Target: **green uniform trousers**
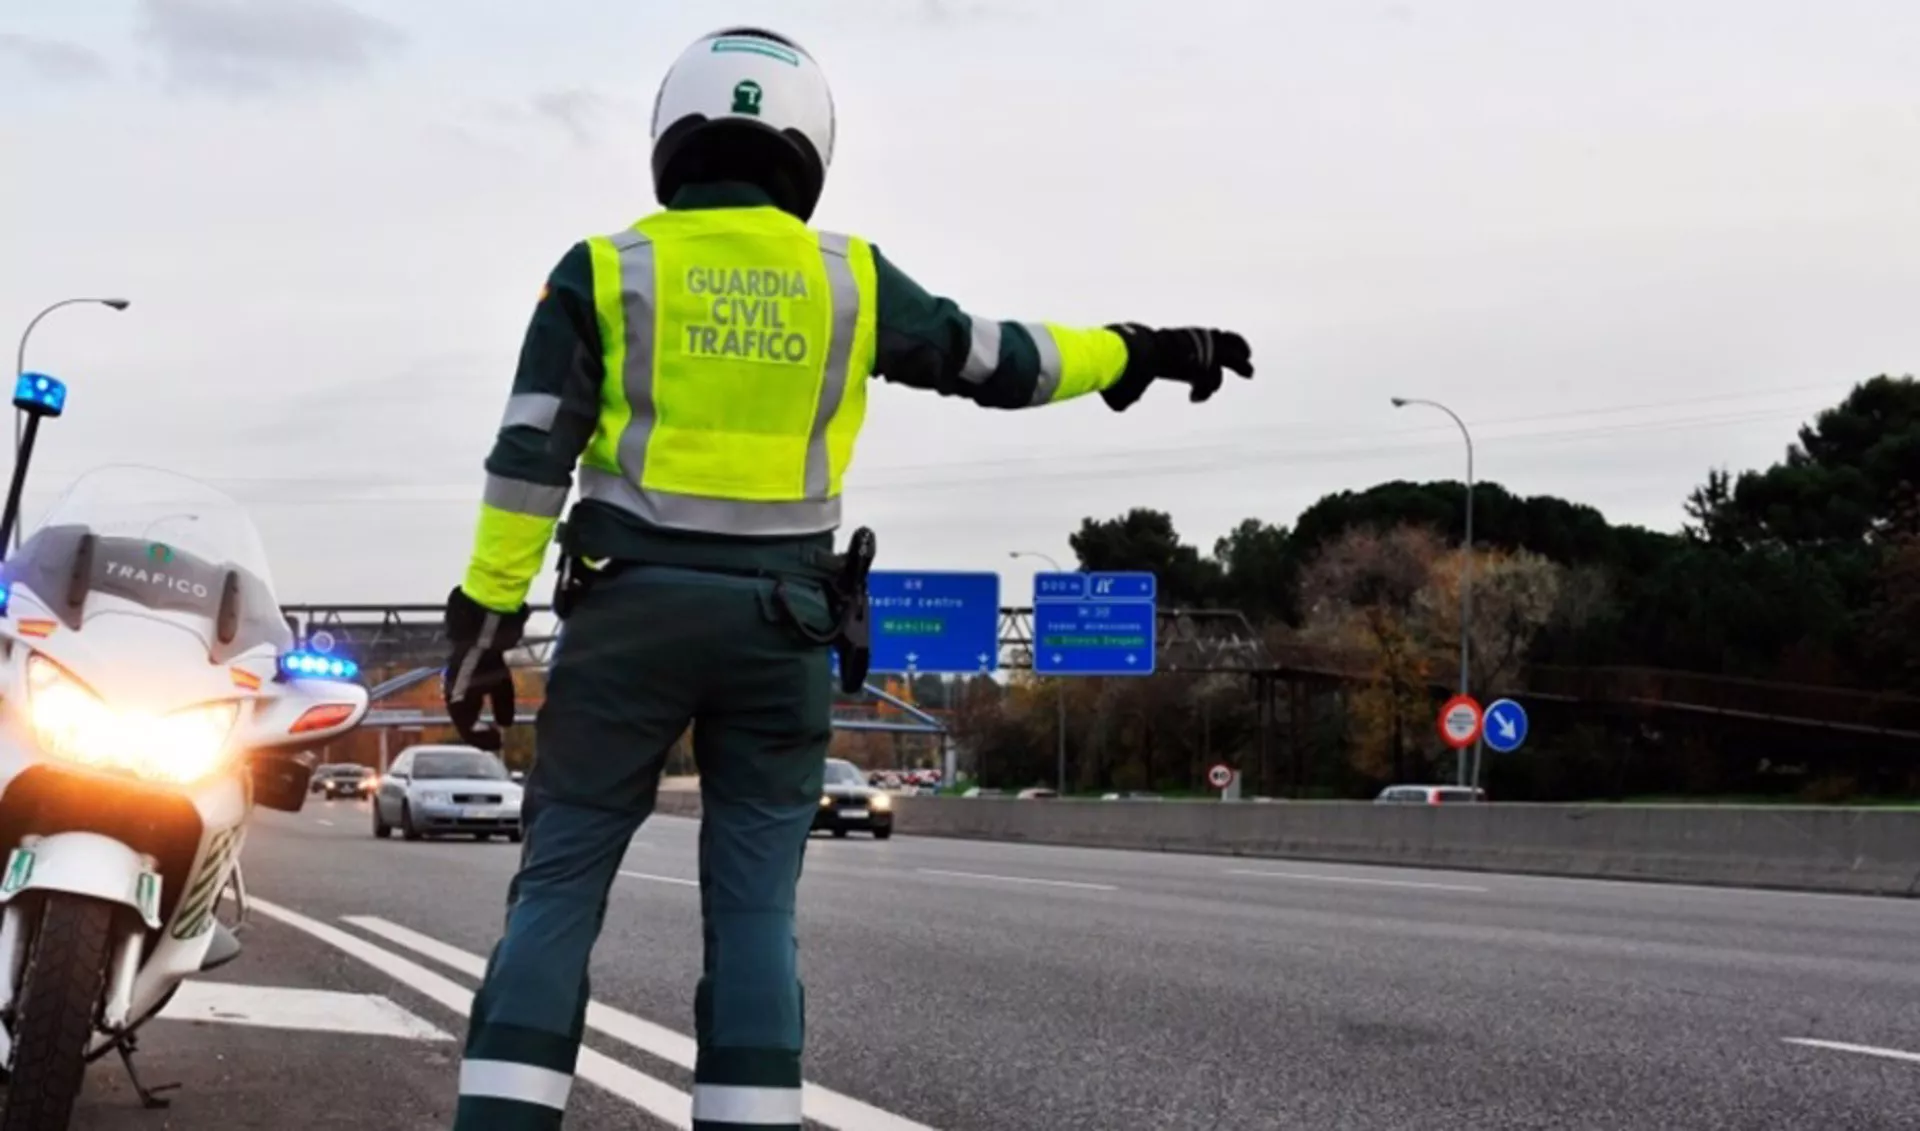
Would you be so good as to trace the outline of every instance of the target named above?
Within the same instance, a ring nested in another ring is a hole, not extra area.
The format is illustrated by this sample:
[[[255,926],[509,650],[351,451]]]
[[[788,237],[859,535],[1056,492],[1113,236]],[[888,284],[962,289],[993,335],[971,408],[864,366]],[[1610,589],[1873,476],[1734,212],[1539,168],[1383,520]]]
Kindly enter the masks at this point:
[[[781,616],[772,580],[645,565],[603,580],[578,603],[565,625],[536,727],[537,757],[526,787],[524,857],[508,892],[508,921],[475,999],[462,1062],[455,1131],[543,1131],[561,1127],[589,1003],[588,964],[604,919],[610,887],[632,836],[653,809],[668,748],[691,725],[703,804],[699,846],[705,969],[694,996],[697,1052],[692,1119],[697,1130],[801,1128],[803,993],[797,973],[795,902],[802,857],[821,792],[824,760],[832,731],[829,651],[804,640]],[[786,599],[809,628],[824,633],[831,621],[822,589],[812,582],[786,581]]]

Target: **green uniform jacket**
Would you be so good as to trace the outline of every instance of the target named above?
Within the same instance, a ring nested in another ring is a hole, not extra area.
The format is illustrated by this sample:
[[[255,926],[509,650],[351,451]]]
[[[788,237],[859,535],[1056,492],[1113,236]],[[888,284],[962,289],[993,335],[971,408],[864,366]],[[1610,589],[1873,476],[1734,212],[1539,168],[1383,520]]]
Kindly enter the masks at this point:
[[[1019,409],[1105,389],[1121,378],[1128,357],[1123,339],[1112,331],[1006,321],[979,325],[952,301],[932,295],[888,261],[875,246],[877,347],[873,374],[893,383],[965,398],[986,408]],[[553,270],[537,304],[522,349],[509,408],[485,467],[495,477],[566,490],[600,414],[604,366],[588,246],[584,241],[570,248]],[[571,546],[584,557],[647,561],[647,548],[666,536],[685,542],[690,537],[643,527],[635,517],[589,499],[576,505],[569,519]],[[544,560],[544,541],[536,554],[527,546],[505,556],[477,543],[463,587],[477,602],[506,613],[519,606]],[[766,206],[772,201],[752,185],[727,183],[688,186],[671,201],[674,209]],[[1057,378],[1043,381],[1043,363],[1035,332],[1075,338],[1073,354],[1097,368],[1062,387]],[[531,399],[557,398],[560,404],[549,428],[517,421],[513,405]],[[797,541],[830,542],[827,535]],[[989,368],[982,355],[998,354]]]

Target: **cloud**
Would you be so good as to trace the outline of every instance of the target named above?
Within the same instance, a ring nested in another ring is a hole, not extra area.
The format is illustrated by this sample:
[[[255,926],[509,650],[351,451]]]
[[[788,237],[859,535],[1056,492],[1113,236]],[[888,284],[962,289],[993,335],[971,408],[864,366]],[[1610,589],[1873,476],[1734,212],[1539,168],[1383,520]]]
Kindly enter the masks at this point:
[[[169,80],[183,89],[196,87],[234,94],[255,94],[273,90],[296,78],[354,73],[371,67],[382,54],[398,48],[406,39],[397,27],[335,0],[140,0],[140,37],[156,52]]]
[[[620,95],[610,95],[585,87],[553,87],[512,99],[497,98],[474,101],[456,110],[451,118],[429,128],[436,137],[478,151],[522,157],[536,150],[549,150],[557,140],[583,150],[594,150],[610,138],[618,142],[637,128],[644,139],[648,109]]]
[[[535,94],[529,102],[534,115],[560,126],[579,145],[589,145],[594,141],[595,127],[602,119],[607,108],[606,100],[590,90],[575,88],[547,91]]]
[[[9,56],[20,60],[38,77],[55,81],[80,82],[106,77],[109,69],[104,59],[93,51],[65,41],[39,38],[16,33],[0,32],[0,56]]]

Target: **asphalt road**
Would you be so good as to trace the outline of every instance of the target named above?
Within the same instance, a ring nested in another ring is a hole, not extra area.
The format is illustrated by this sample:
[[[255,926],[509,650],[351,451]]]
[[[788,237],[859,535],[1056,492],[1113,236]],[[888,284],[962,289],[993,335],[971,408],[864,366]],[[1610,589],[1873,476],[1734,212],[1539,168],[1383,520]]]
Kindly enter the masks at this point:
[[[1920,902],[895,838],[885,842],[815,839],[804,877],[800,938],[809,1005],[808,1109],[817,1126],[862,1131],[1029,1129],[1396,1129],[1615,1128],[1845,1131],[1920,1127]],[[375,842],[364,805],[314,802],[300,815],[264,814],[245,850],[250,887],[263,902],[244,957],[222,973],[241,1001],[262,1015],[156,1022],[142,1057],[150,1082],[183,1081],[172,1112],[141,1112],[116,1064],[93,1067],[80,1128],[446,1127],[466,1001],[500,925],[502,896],[518,852],[508,844]],[[700,965],[694,823],[657,817],[635,838],[592,971],[597,1010],[567,1126],[586,1130],[686,1126],[691,990]],[[354,994],[402,1032],[325,1033],[260,986]]]

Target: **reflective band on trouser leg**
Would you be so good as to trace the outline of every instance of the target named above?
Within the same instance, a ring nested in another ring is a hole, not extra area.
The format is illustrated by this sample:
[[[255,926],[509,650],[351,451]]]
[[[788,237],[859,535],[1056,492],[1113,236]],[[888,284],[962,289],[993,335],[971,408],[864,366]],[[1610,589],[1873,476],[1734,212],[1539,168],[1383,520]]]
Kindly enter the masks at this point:
[[[1103,390],[1119,379],[1126,369],[1128,358],[1125,340],[1116,332],[1105,329],[1075,329],[1049,324],[1022,324],[1033,335],[1040,359],[1041,369],[1031,404],[1036,405],[1061,402]]]
[[[573,1082],[571,1075],[529,1065],[505,1061],[464,1059],[460,1068],[459,1087],[461,1097],[500,1099],[564,1111]]]
[[[697,1126],[723,1125],[753,1127],[799,1127],[802,1123],[802,1091],[797,1088],[752,1087],[695,1083],[693,1090],[692,1116]]]

